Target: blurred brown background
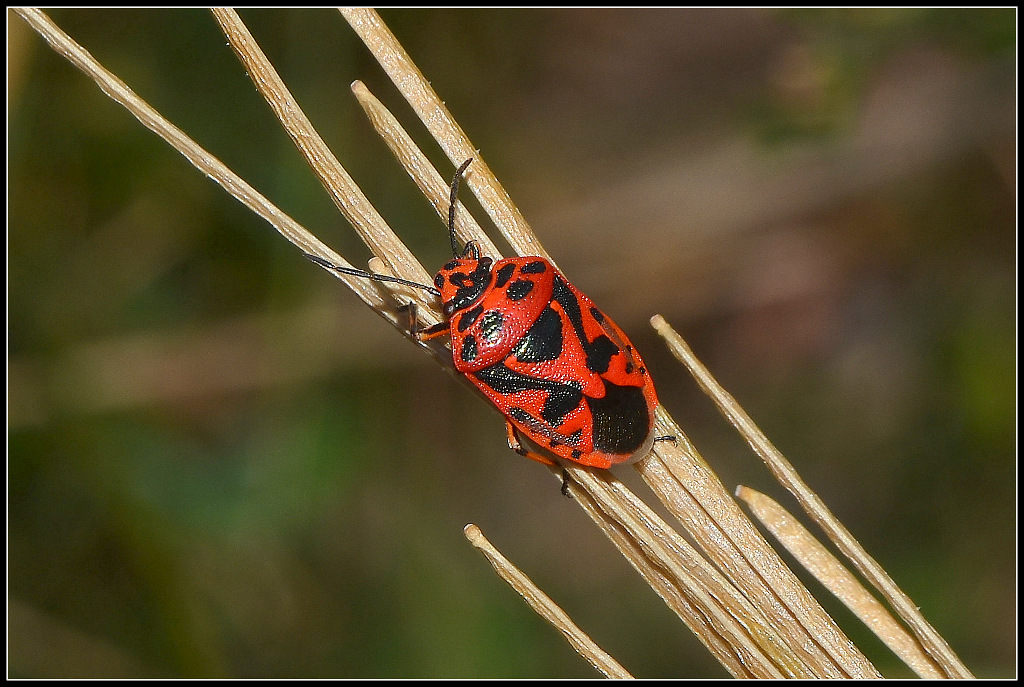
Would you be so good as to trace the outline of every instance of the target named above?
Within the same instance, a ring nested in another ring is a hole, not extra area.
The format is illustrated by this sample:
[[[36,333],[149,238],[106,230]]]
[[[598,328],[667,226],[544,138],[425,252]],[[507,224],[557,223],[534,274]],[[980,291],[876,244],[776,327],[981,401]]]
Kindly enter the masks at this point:
[[[595,674],[497,578],[461,534],[473,522],[637,677],[722,677],[724,672],[594,529],[545,470],[507,450],[501,419],[101,92],[8,13],[8,436],[9,672],[17,677],[589,677]],[[494,169],[563,270],[627,330],[646,358],[664,403],[730,487],[745,483],[793,505],[662,346],[646,320],[662,313],[979,676],[1010,677],[1016,662],[1015,478],[1016,264],[1015,10],[906,10],[384,10],[381,14]],[[171,120],[357,265],[368,257],[257,95],[207,11],[53,10],[55,21]],[[445,229],[366,124],[347,86],[359,78],[398,115],[446,175],[452,171],[337,11],[249,10],[240,13],[342,163],[430,270],[447,259]],[[823,602],[887,676],[908,673],[840,607]]]

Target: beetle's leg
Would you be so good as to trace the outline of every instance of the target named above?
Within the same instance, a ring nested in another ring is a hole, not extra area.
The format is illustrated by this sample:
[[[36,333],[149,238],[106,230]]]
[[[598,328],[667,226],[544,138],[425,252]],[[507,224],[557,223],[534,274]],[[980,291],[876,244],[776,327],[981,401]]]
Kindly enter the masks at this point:
[[[520,455],[531,459],[546,465],[553,466],[557,464],[554,461],[540,454],[524,448],[519,440],[517,431],[511,422],[506,418],[506,425],[508,444],[511,449]]]
[[[414,338],[418,338],[417,309],[415,302],[409,300],[409,302],[396,308],[398,312],[404,312],[408,315],[407,330]]]
[[[560,490],[563,495],[571,499],[573,497],[569,491],[569,484],[571,480],[568,471],[563,466],[562,473],[562,485]]]
[[[664,436],[657,436],[654,438],[654,442],[658,442],[667,441],[671,442],[676,445],[678,439],[673,435],[666,435]]]
[[[423,341],[429,340],[448,334],[450,330],[448,322],[441,322],[437,324],[417,331],[415,335],[418,340]]]
[[[509,447],[518,454],[549,466],[556,466],[555,462],[540,454],[524,448],[519,440],[517,431],[512,423],[506,419],[506,427]],[[563,495],[569,498],[573,498],[569,492],[569,486],[570,478],[567,470],[563,466],[562,471],[562,485],[560,490]]]
[[[433,326],[420,329],[417,320],[417,307],[415,303],[411,301],[404,305],[399,306],[398,310],[407,312],[409,317],[408,324],[408,330],[414,339],[421,341],[429,340],[447,333],[449,329],[447,322],[441,322]]]

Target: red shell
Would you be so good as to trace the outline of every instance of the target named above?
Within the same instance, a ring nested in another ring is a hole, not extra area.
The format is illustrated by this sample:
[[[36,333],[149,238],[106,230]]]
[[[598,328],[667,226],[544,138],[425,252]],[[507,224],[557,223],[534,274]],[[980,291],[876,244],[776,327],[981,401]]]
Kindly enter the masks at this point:
[[[642,359],[620,328],[546,260],[537,256],[502,259],[492,265],[490,258],[460,258],[450,261],[439,271],[434,283],[440,291],[448,321],[456,370],[464,373],[523,435],[557,456],[580,464],[604,468],[644,456],[653,442],[654,412],[658,404],[654,388]]]

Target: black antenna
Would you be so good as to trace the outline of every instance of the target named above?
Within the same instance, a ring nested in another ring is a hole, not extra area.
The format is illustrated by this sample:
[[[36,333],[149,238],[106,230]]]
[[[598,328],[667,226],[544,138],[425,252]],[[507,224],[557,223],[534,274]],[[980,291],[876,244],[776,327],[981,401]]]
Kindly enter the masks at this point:
[[[453,257],[459,257],[460,253],[457,246],[454,224],[458,190],[461,177],[463,173],[468,167],[474,158],[469,158],[459,167],[454,176],[451,186],[448,223]]]
[[[395,283],[421,289],[426,291],[437,297],[441,297],[441,293],[437,288],[401,278],[378,274],[353,268],[338,266],[323,258],[306,252],[306,257],[318,265],[337,272],[381,282]],[[461,176],[474,159],[470,158],[463,163],[456,172],[451,185],[448,224],[453,256],[458,257],[459,253],[455,233],[454,224],[458,190]]]
[[[361,277],[380,282],[387,282],[400,284],[417,288],[427,291],[437,297],[441,296],[440,291],[434,287],[417,283],[412,281],[387,275],[383,275],[353,268],[339,266],[334,264],[327,260],[312,254],[306,253],[305,256],[315,263],[328,269],[342,273]]]

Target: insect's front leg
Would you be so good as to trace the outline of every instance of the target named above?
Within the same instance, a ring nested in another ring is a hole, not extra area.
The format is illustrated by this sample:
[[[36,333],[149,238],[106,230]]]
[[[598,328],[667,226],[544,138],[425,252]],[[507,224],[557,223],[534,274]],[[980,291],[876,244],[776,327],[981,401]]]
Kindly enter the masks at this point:
[[[448,323],[444,321],[432,326],[421,329],[418,324],[417,315],[417,307],[415,303],[411,301],[406,304],[398,307],[399,312],[405,311],[408,315],[408,330],[411,336],[418,341],[424,341],[432,339],[448,333],[449,329]]]

